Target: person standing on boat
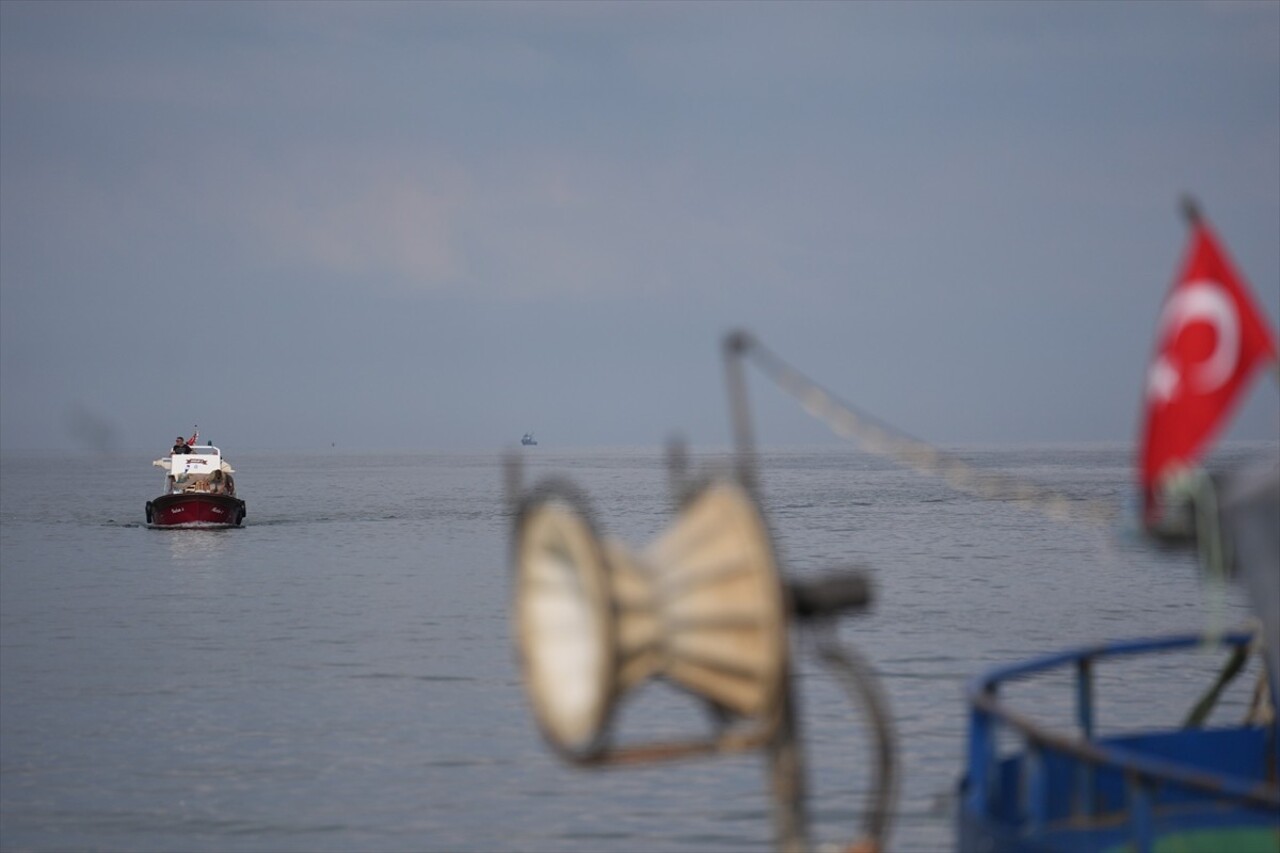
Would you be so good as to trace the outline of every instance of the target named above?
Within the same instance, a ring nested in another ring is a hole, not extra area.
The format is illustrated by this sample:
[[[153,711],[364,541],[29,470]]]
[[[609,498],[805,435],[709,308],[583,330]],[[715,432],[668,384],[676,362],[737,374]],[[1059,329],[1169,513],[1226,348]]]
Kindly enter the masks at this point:
[[[192,452],[192,448],[198,439],[198,429],[190,439],[184,439],[181,435],[176,438],[174,446],[172,450],[172,454],[188,454]]]

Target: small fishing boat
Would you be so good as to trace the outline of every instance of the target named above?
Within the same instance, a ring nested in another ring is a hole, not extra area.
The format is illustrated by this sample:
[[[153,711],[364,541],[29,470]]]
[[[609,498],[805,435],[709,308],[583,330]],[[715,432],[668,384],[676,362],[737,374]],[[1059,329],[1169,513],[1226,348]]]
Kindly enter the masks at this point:
[[[234,470],[222,457],[220,449],[211,445],[193,446],[188,453],[175,453],[154,461],[153,465],[166,471],[164,493],[145,504],[146,524],[155,527],[239,527],[246,515],[246,503],[236,496]]]
[[[537,442],[532,432],[522,435],[521,444],[524,446],[536,446]]]

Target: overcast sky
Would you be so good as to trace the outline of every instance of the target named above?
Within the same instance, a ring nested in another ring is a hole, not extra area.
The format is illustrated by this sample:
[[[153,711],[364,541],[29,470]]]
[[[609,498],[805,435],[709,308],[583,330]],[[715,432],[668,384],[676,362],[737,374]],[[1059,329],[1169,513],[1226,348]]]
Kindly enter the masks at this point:
[[[1186,249],[1178,196],[1195,193],[1274,326],[1280,311],[1280,3],[394,3],[26,3],[0,2],[0,449],[162,450],[193,424],[229,452],[288,447],[498,449],[533,429],[545,447],[656,445],[678,431],[699,447],[729,442],[719,340],[741,325],[842,397],[921,438],[940,443],[1132,441],[1157,312]],[[825,442],[830,434],[755,375],[751,385],[764,444]],[[1268,378],[1255,384],[1232,436],[1275,438],[1280,394]]]

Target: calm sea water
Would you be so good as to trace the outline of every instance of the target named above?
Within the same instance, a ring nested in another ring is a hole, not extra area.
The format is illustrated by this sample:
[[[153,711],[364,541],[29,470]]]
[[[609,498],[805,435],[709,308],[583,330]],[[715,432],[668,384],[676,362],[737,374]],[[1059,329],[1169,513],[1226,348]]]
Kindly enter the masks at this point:
[[[42,457],[6,456],[0,464],[0,845],[11,850],[296,851],[730,851],[770,849],[772,832],[764,761],[753,755],[627,770],[585,771],[563,766],[543,747],[526,706],[510,637],[509,517],[498,454],[235,455],[239,492],[249,505],[245,529],[166,532],[143,527],[143,504],[159,490],[161,476],[146,457],[85,460],[81,467]],[[891,847],[903,851],[950,850],[953,793],[964,751],[963,682],[988,667],[1072,644],[1236,624],[1247,612],[1237,591],[1208,591],[1189,556],[1154,550],[1120,529],[1057,522],[1014,503],[969,498],[932,479],[843,447],[763,454],[761,493],[786,573],[802,576],[845,565],[864,565],[876,581],[874,612],[846,620],[840,634],[876,667],[895,716],[901,783]],[[869,778],[863,723],[800,641],[798,686],[817,840],[849,840]],[[606,532],[641,546],[667,526],[671,515],[663,458],[653,449],[565,452],[542,446],[524,451],[526,483],[549,473],[567,474],[586,491]],[[1120,508],[1128,498],[1130,453],[1121,447],[963,451],[970,463]],[[1203,654],[1152,667],[1122,668],[1100,680],[1101,725],[1178,720],[1221,658]],[[703,731],[703,717],[688,699],[658,685],[637,692],[616,719],[622,740]],[[1065,685],[1027,688],[1028,711],[1066,720]]]

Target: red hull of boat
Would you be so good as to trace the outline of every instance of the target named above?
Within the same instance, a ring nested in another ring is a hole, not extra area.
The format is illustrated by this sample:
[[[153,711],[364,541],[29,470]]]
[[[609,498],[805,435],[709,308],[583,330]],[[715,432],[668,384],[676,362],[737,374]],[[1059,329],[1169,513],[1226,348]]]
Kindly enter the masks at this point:
[[[240,526],[246,513],[244,501],[228,495],[183,493],[163,495],[146,504],[147,524],[158,527],[198,526],[205,527],[227,527]]]

